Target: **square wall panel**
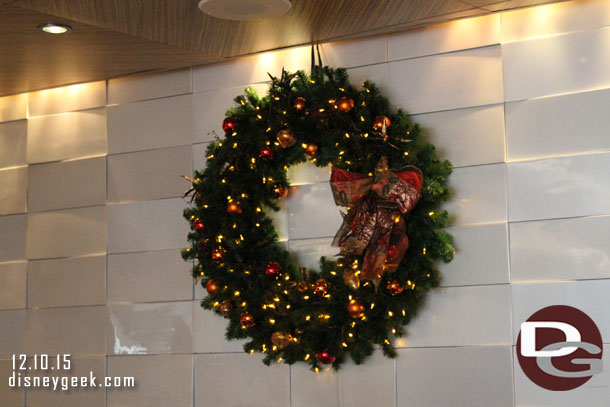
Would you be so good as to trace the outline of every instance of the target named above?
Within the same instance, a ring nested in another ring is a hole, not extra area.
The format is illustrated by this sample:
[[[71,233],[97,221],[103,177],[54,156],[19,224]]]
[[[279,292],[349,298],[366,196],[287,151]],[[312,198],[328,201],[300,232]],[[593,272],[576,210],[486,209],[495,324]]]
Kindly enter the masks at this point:
[[[331,246],[333,238],[319,238],[315,239],[307,239],[289,240],[288,243],[291,254],[293,255],[297,263],[304,267],[316,270],[320,270],[320,258],[324,256],[332,260],[334,256],[339,255],[339,248]]]
[[[324,65],[347,68],[369,65],[387,61],[387,37],[383,35],[379,36],[326,43],[320,46],[320,51]]]
[[[37,117],[28,120],[27,137],[27,163],[36,163],[103,155],[107,153],[106,126],[106,108],[100,108],[91,110]]]
[[[119,204],[108,206],[108,253],[119,253],[181,248],[186,247],[189,224],[182,216],[183,211],[187,205],[183,199],[179,198],[124,204]]]
[[[508,407],[514,407],[512,358],[510,346],[493,347],[453,348],[430,348],[399,350],[399,355],[396,360],[397,378],[397,407],[421,406]]]
[[[608,233],[610,226],[610,216],[574,218],[514,223],[510,224],[511,281],[516,282],[566,280],[599,279],[610,278],[610,237]]]
[[[176,407],[191,407],[193,402],[193,355],[139,355],[137,356],[113,356],[108,358],[108,376],[135,377],[135,388],[112,389],[108,390],[107,407],[165,407],[169,406]]]
[[[0,169],[8,167],[21,166],[26,164],[26,148],[27,126],[27,120],[20,120],[6,123],[0,123]]]
[[[34,117],[59,113],[103,107],[106,105],[106,81],[92,82],[72,85],[28,93],[28,114],[30,118]]]
[[[144,100],[154,99],[185,94],[191,92],[191,68],[171,71],[138,74],[110,80],[108,82],[108,104],[112,105]]]
[[[308,161],[288,168],[287,175],[289,183],[294,186],[299,185],[319,183],[329,182],[331,173],[331,165],[324,167],[318,167]]]
[[[13,361],[9,359],[5,360],[0,360],[0,377],[5,378],[0,386],[0,399],[3,403],[3,406],[10,407],[20,407],[24,405],[25,399],[25,388],[21,387],[9,387],[7,378],[13,375]]]
[[[24,215],[0,216],[0,261],[22,260],[26,258],[26,233],[27,229],[28,215]]]
[[[28,167],[23,167],[13,168],[0,170],[0,215],[16,214],[21,213],[25,213],[27,210]]]
[[[104,205],[106,201],[106,157],[96,157],[92,158],[63,162],[32,165],[29,168],[28,208],[30,212],[100,205]]]
[[[513,332],[513,344],[516,343],[521,324],[527,320],[531,315],[543,308],[553,305],[565,305],[577,308],[587,314],[596,323],[605,344],[610,343],[610,311],[607,294],[610,287],[610,279],[602,280],[559,282],[550,283],[512,284]]]
[[[190,145],[192,141],[192,101],[190,95],[179,96],[147,101],[126,104],[108,107],[108,153],[113,154],[185,145]]]
[[[27,255],[29,259],[57,258],[63,257],[106,253],[106,207],[98,207],[82,208],[48,212],[30,213],[28,217],[27,238]]]
[[[436,145],[440,158],[449,160],[454,167],[470,166],[483,164],[500,163],[505,161],[504,116],[504,105],[487,106],[416,115],[412,117],[412,121],[420,125],[428,137],[428,141]]]
[[[474,48],[500,43],[500,14],[492,14],[487,16],[458,20],[394,34],[388,35],[388,57],[390,61],[424,56]]]
[[[610,97],[610,90],[596,91],[507,103],[506,108],[507,153],[509,161],[515,161],[564,155],[573,155],[590,152],[610,151],[610,140],[607,136],[607,131],[610,127],[610,118],[607,113],[607,102]]]
[[[339,373],[329,368],[325,368],[316,374],[310,370],[310,366],[303,363],[298,363],[291,366],[290,371],[290,381],[291,407],[308,407],[312,406],[321,407],[339,407],[339,402],[338,379]]]
[[[283,51],[278,51],[274,52],[268,52],[248,57],[235,59],[222,63],[212,64],[199,67],[193,69],[193,92],[203,92],[234,87],[244,86],[249,84],[265,82],[270,80],[268,73],[274,76],[281,76],[283,61]]]
[[[503,102],[502,69],[500,46],[491,46],[483,48],[393,62],[389,64],[389,80],[390,87],[388,96],[393,105],[398,105],[409,113],[414,114],[500,103]]]
[[[27,271],[28,263],[24,261],[20,261],[18,262],[0,263],[0,309],[22,309],[26,307],[26,299]]]
[[[42,353],[51,355],[62,354],[69,354],[75,356],[106,356],[105,337],[105,330],[107,315],[106,306],[94,306],[92,307],[74,307],[35,309],[28,310],[25,334],[25,342],[26,350],[29,355]]]
[[[88,257],[30,261],[28,271],[28,307],[32,308],[77,306],[84,305],[105,305],[106,287],[106,256],[93,256]]]
[[[509,263],[508,226],[504,223],[458,227],[447,228],[446,232],[452,235],[456,253],[451,263],[438,262],[437,266],[442,275],[441,286],[465,286],[472,285],[505,284],[509,283]]]
[[[107,328],[107,349],[109,354],[151,354],[192,353],[192,307],[191,302],[164,302],[163,303],[112,305],[108,306],[109,317]]]
[[[449,178],[448,185],[453,193],[450,201],[443,206],[450,213],[452,226],[507,222],[506,168],[505,164],[496,164],[459,168],[455,169]]]
[[[0,359],[11,359],[13,354],[21,354],[25,353],[26,323],[26,310],[2,310],[0,313],[0,331],[2,334],[2,341],[0,341]]]
[[[522,162],[508,164],[508,195],[509,217],[511,221],[519,221],[610,214],[610,179],[607,175],[610,171],[610,154],[606,153]]]
[[[288,212],[289,239],[302,239],[334,236],[342,223],[342,218],[340,212],[341,208],[335,205],[331,190],[329,184],[323,183],[303,185],[292,188],[289,195],[286,199]]]
[[[345,363],[338,375],[339,393],[339,405],[347,407],[368,407],[372,406],[379,407],[396,407],[396,359],[386,358],[379,349],[374,352],[364,363],[364,365],[356,365],[350,360]]]
[[[210,143],[202,143],[198,144],[192,144],[192,155],[193,153],[192,162],[192,167],[194,171],[202,171],[205,169],[207,162],[207,157],[206,152],[207,148]]]
[[[108,303],[132,303],[164,301],[191,300],[193,295],[193,280],[191,274],[192,263],[182,260],[179,249],[166,250],[108,255]]]
[[[27,118],[27,107],[28,95],[29,94],[25,93],[15,95],[2,97],[0,99],[0,122],[4,122],[18,120]]]
[[[192,153],[191,145],[178,147],[159,149],[140,152],[120,154],[108,156],[108,202],[140,201],[174,197],[181,197],[186,190],[190,187],[190,183],[181,176],[192,176],[192,167],[191,163]]]
[[[520,9],[501,13],[502,42],[514,42],[578,31],[583,31],[610,25],[610,3],[605,0],[590,0],[586,1],[568,1],[534,7]]]
[[[526,41],[502,44],[502,56],[504,75],[505,101],[514,101],[544,96],[585,91],[610,87],[610,26],[606,28]]]
[[[389,88],[389,80],[388,63],[381,63],[379,64],[362,66],[360,67],[351,68],[347,70],[349,75],[351,84],[357,89],[362,89],[365,81],[371,81],[379,88],[382,93],[387,93]]]
[[[260,354],[251,355],[241,353],[239,354],[203,354],[195,355],[195,407],[215,406],[266,407],[284,407],[290,405],[290,369],[288,365],[282,364],[274,364],[268,367],[262,364]]]
[[[53,384],[52,380],[56,378],[60,380],[57,391],[51,388],[27,388],[27,405],[33,407],[80,407],[84,406],[91,407],[105,407],[106,389],[100,386],[103,382],[103,379],[106,375],[105,368],[106,362],[104,357],[75,357],[70,359],[70,370],[50,370],[37,372],[36,374],[42,377],[48,376]],[[67,391],[62,390],[62,377],[89,377],[91,373],[96,379],[96,385],[99,387],[77,387],[71,388]],[[53,363],[50,359],[49,366]],[[108,391],[116,391],[114,388]]]
[[[397,347],[469,346],[511,345],[511,296],[510,285],[499,285],[442,288],[432,291],[427,295],[425,304],[412,321],[406,328],[407,335],[402,338],[398,338],[394,341]]]

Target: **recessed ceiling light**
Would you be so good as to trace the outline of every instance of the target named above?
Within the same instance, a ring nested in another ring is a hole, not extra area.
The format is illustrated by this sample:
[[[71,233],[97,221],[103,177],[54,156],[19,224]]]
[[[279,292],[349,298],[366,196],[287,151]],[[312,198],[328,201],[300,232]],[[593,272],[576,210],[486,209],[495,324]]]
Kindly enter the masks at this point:
[[[45,33],[52,34],[66,34],[71,32],[72,28],[68,25],[52,23],[47,23],[49,24],[44,24],[39,26],[38,29],[43,32]]]
[[[291,8],[291,4],[290,0],[201,0],[199,3],[199,9],[206,14],[217,18],[233,20],[250,20],[264,18],[276,17],[285,13]]]

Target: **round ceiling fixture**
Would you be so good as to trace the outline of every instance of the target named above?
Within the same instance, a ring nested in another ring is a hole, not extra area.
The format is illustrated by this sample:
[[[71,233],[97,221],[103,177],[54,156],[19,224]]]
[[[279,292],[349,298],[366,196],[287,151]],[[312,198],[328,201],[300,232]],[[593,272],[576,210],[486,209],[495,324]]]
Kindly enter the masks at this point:
[[[292,3],[288,0],[201,0],[199,3],[199,9],[206,14],[220,19],[237,20],[249,20],[274,17],[280,16],[288,11]]]
[[[38,29],[43,32],[49,34],[65,34],[69,33],[73,30],[70,26],[62,24],[50,23],[49,23],[38,26]]]

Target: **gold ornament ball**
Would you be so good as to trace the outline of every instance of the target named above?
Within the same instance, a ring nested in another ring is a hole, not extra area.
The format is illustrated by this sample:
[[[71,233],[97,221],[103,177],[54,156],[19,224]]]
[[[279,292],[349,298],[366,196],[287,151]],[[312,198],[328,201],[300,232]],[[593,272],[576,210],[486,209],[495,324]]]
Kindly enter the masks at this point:
[[[232,215],[238,215],[242,213],[242,210],[239,202],[237,201],[230,201],[227,205],[227,212]]]
[[[319,296],[325,296],[327,293],[328,289],[328,285],[327,281],[323,279],[320,279],[315,282],[313,286],[313,293]]]
[[[378,116],[374,118],[373,128],[376,130],[382,130],[384,124],[385,122],[385,128],[390,127],[391,123],[388,117],[384,116]]]
[[[217,294],[219,290],[219,288],[215,281],[212,279],[211,279],[207,281],[206,285],[206,289],[208,293],[208,294],[213,296]]]
[[[289,334],[284,332],[277,331],[272,334],[271,339],[272,343],[280,350],[285,348],[292,343],[293,339],[292,335]]]
[[[297,97],[294,101],[293,105],[295,109],[295,110],[300,111],[305,108],[306,103],[306,99],[303,97]]]
[[[354,299],[352,299],[349,303],[347,307],[347,310],[350,315],[354,318],[361,318],[364,316],[364,312],[365,308],[364,307],[358,300]]]
[[[358,289],[360,285],[360,281],[358,276],[355,271],[349,269],[345,269],[342,276],[344,282],[349,288],[353,290],[357,290]]]
[[[249,313],[245,312],[240,315],[240,322],[242,326],[246,328],[250,328],[254,326],[255,325],[255,321],[253,316]]]
[[[337,104],[337,109],[341,112],[349,112],[354,106],[354,100],[345,96],[340,98]]]
[[[219,306],[219,310],[221,314],[222,315],[226,317],[228,315],[231,310],[231,304],[227,301],[223,301]]]
[[[391,295],[397,295],[403,292],[404,288],[404,286],[398,280],[394,280],[387,283],[386,288]]]
[[[313,157],[317,154],[318,148],[318,146],[314,144],[307,144],[305,148],[305,152],[309,157]]]
[[[278,142],[282,148],[287,148],[295,145],[297,141],[295,137],[291,131],[286,129],[285,129],[278,131],[278,132],[276,137]]]

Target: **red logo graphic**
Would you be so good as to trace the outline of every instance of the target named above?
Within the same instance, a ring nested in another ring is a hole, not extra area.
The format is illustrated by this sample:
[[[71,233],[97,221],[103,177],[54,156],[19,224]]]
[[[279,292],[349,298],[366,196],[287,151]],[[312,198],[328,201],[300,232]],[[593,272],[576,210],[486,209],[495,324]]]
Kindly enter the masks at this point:
[[[592,376],[601,372],[603,367],[602,362],[603,343],[599,329],[591,318],[583,312],[573,307],[560,305],[554,305],[542,309],[533,314],[526,322],[522,323],[517,343],[517,352],[519,363],[524,373],[532,382],[548,390],[557,391],[566,391],[580,387],[592,378]]]

